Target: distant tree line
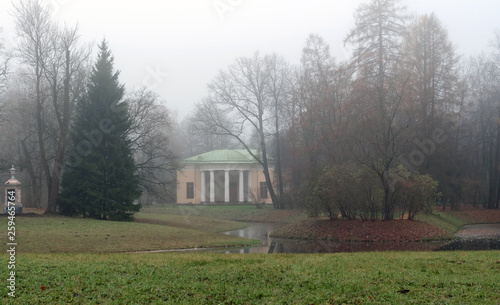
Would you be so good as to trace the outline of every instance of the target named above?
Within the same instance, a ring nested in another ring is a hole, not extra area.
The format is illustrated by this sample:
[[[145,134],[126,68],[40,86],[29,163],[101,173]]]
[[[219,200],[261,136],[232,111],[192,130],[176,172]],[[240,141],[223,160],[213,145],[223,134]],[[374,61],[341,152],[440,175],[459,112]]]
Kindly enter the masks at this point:
[[[311,213],[323,212],[334,218],[340,215],[346,218],[359,217],[365,219],[392,219],[404,212],[410,217],[437,204],[457,209],[464,203],[491,209],[499,209],[500,192],[500,33],[495,34],[492,48],[478,56],[467,58],[459,56],[443,25],[435,14],[410,15],[398,0],[372,0],[360,5],[355,14],[354,25],[343,42],[353,50],[351,58],[341,62],[332,57],[328,44],[320,36],[312,34],[307,38],[299,65],[291,65],[277,54],[265,55],[257,53],[250,57],[239,58],[226,69],[221,71],[209,85],[208,94],[196,107],[193,114],[183,122],[184,137],[194,140],[185,149],[192,154],[213,149],[234,146],[261,150],[256,159],[267,169],[270,154],[276,165],[275,185],[268,184],[276,208],[308,206]]]

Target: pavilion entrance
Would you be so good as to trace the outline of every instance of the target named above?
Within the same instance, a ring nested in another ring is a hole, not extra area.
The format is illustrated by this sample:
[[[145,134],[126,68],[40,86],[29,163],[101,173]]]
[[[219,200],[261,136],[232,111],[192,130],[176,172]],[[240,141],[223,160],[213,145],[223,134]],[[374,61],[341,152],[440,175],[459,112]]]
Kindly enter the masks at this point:
[[[251,201],[249,191],[252,187],[251,182],[251,176],[250,171],[246,170],[201,170],[201,202],[213,202],[240,203]]]

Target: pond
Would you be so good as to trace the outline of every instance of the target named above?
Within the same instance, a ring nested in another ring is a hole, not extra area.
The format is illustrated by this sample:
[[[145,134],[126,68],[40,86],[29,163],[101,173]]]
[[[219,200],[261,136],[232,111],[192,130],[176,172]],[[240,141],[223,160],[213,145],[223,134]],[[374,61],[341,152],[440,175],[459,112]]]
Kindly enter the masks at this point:
[[[422,251],[467,250],[479,250],[500,249],[500,224],[487,226],[483,225],[474,225],[466,226],[457,233],[458,240],[446,241],[418,242],[408,242],[404,243],[390,242],[340,242],[332,240],[309,240],[289,239],[271,238],[269,235],[272,231],[283,224],[274,223],[250,223],[249,226],[243,229],[225,232],[224,234],[260,240],[263,241],[261,245],[256,247],[240,248],[210,249],[209,252],[224,253],[326,253],[349,252],[390,251]]]

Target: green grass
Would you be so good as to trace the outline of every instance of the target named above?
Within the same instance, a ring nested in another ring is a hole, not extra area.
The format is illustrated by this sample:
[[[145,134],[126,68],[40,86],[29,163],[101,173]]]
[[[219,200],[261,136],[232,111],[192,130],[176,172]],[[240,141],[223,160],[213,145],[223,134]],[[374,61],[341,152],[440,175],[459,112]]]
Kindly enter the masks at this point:
[[[439,227],[452,234],[456,233],[463,225],[468,224],[465,220],[459,217],[453,215],[449,213],[435,211],[431,214],[427,214],[423,213],[417,215],[416,219],[419,220],[424,221],[433,225]]]
[[[144,212],[135,213],[135,218],[139,221],[147,220],[154,223],[180,228],[192,229],[216,233],[239,229],[245,228],[249,224],[228,220],[220,219],[203,217],[191,215],[172,215],[163,213],[161,214],[156,214]]]
[[[115,222],[89,219],[64,217],[17,217],[15,222],[16,228],[16,240],[19,244],[18,249],[21,253],[32,252],[96,252],[100,253],[107,252],[118,252],[171,249],[219,247],[223,246],[252,245],[260,242],[247,239],[214,233],[223,225],[221,221],[202,220],[200,216],[196,221],[204,226],[204,229],[195,225],[190,228],[154,224],[130,222]],[[0,218],[0,227],[7,228],[7,218]],[[7,241],[7,230],[5,229],[0,235],[3,240]],[[237,223],[226,223],[227,227],[234,227]],[[184,221],[180,215],[177,223]],[[5,243],[0,249],[6,249]]]
[[[219,219],[254,222],[290,222],[306,218],[307,214],[303,211],[295,210],[277,210],[270,206],[269,205],[258,208],[254,205],[224,205],[218,206],[196,205],[157,205],[153,206],[146,206],[140,211],[144,213],[157,214],[182,215],[184,217],[200,216]]]
[[[6,271],[3,276],[0,291],[4,304],[238,304],[498,304],[500,300],[500,251],[483,251],[479,252],[389,252],[294,255],[290,254],[270,255],[238,255],[195,253],[186,254],[172,253],[140,254],[18,254],[16,269],[16,300],[7,296]],[[0,258],[0,266],[7,266],[7,258],[4,254]]]
[[[18,249],[21,253],[42,253],[53,252],[91,253],[127,252],[136,251],[239,246],[247,246],[259,244],[261,242],[242,238],[220,234],[219,232],[243,228],[246,224],[227,219],[238,219],[252,221],[281,221],[293,219],[302,215],[301,211],[281,211],[273,210],[271,206],[258,209],[253,205],[233,206],[187,206],[165,205],[161,206],[147,207],[135,215],[136,219],[141,222],[117,222],[59,216],[55,217],[26,217],[18,216],[15,221],[16,227],[16,240],[19,244]],[[3,216],[0,220],[0,227],[7,228],[7,218]],[[0,233],[2,239],[7,240],[7,229]],[[5,243],[0,250],[6,249]]]
[[[258,254],[166,253],[122,253],[126,251],[204,247],[248,244],[252,241],[215,233],[245,226],[240,223],[223,219],[255,219],[263,217],[260,221],[301,219],[304,215],[296,211],[275,211],[269,208],[257,209],[253,206],[221,206],[199,207],[156,206],[146,208],[135,217],[152,223],[113,222],[78,218],[56,217],[16,217],[16,299],[7,296],[8,276],[6,245],[5,241],[0,258],[1,274],[0,297],[4,304],[274,304],[500,304],[500,251],[454,252],[385,252],[318,254],[279,254],[267,255]],[[453,234],[465,221],[446,213],[437,212],[432,215],[420,216]],[[7,228],[7,218],[0,218],[0,227]],[[6,228],[0,235],[6,241]]]

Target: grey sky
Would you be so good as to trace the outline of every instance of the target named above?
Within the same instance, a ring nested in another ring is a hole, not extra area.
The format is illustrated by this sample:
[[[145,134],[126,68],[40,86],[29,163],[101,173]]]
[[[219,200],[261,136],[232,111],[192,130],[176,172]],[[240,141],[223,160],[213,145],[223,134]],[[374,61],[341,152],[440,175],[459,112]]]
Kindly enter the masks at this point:
[[[343,45],[343,40],[353,25],[353,13],[362,1],[330,0],[219,0],[159,1],[151,0],[129,1],[79,0],[44,0],[53,5],[59,22],[71,25],[79,24],[82,40],[99,42],[106,38],[115,57],[115,67],[121,71],[121,79],[129,89],[146,84],[168,102],[167,106],[178,113],[181,118],[190,113],[195,105],[206,93],[206,86],[220,69],[224,69],[238,57],[251,55],[258,50],[262,53],[278,53],[294,64],[299,63],[302,48],[309,33],[317,33],[330,44],[332,54],[340,60],[346,59],[348,52]],[[482,50],[486,50],[495,30],[500,29],[500,0],[405,0],[409,12],[424,13],[435,12],[448,30],[451,39],[457,46],[458,54],[475,55]],[[8,13],[12,7],[11,0],[0,0],[0,26],[8,45],[13,36],[13,22]]]

